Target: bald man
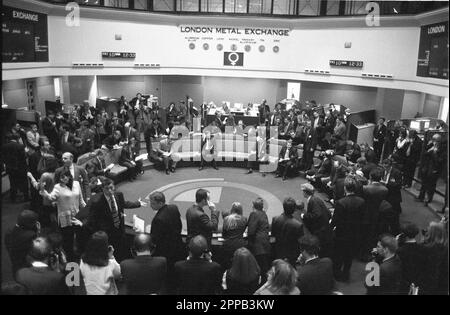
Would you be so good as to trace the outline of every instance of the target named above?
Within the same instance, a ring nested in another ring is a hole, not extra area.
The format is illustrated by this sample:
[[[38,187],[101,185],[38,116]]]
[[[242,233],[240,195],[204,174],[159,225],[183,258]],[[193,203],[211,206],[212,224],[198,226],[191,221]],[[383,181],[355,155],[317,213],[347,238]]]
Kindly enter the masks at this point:
[[[78,166],[73,163],[74,158],[72,153],[68,152],[64,152],[62,156],[63,166],[56,169],[55,174],[55,183],[59,182],[60,176],[64,169],[69,169],[73,177],[74,181],[78,181],[82,189],[84,201],[88,201],[90,199],[91,193],[89,186],[89,181],[88,176],[86,170],[82,167]]]
[[[150,235],[142,233],[140,233],[135,236],[133,244],[133,252],[134,258],[122,261],[120,265],[121,269],[122,277],[124,281],[126,290],[126,294],[131,295],[163,294],[165,286],[167,270],[167,262],[165,257],[153,257],[152,255],[155,249],[155,246]]]

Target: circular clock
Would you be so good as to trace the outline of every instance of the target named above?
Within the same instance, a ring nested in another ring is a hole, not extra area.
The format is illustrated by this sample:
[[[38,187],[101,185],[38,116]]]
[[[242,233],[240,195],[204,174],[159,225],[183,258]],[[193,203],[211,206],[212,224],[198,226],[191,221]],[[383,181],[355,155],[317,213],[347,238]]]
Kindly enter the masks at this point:
[[[189,46],[189,47],[191,50],[195,49],[195,44],[194,43],[190,43]]]
[[[204,43],[203,45],[203,49],[206,50],[210,49],[209,48],[209,44],[208,43]]]
[[[245,45],[244,49],[245,49],[246,52],[250,52],[251,48],[251,46],[249,45]]]
[[[237,49],[237,45],[236,44],[232,44],[231,46],[231,50],[234,51],[238,50]]]
[[[259,47],[259,51],[262,52],[266,51],[265,50],[265,46],[264,45],[260,45]]]
[[[279,46],[274,46],[273,48],[273,52],[278,53],[279,51]]]
[[[220,51],[223,49],[223,45],[221,44],[217,44],[217,50]]]

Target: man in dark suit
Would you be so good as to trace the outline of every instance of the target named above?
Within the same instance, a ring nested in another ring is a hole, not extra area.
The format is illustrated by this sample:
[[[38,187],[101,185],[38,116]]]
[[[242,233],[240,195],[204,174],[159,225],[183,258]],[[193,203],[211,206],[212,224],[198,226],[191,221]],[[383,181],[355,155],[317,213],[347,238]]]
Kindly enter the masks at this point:
[[[207,241],[209,247],[211,244],[212,236],[213,232],[217,230],[218,226],[219,216],[219,212],[216,208],[214,204],[210,200],[210,196],[209,191],[203,189],[199,189],[196,193],[196,203],[188,209],[186,213],[187,229],[187,242],[195,236],[198,235],[202,235]],[[206,214],[203,209],[204,207],[208,207],[211,212],[211,218]]]
[[[19,190],[23,193],[25,202],[30,200],[29,196],[27,176],[27,170],[28,168],[26,160],[25,150],[25,146],[19,143],[18,142],[19,138],[19,134],[9,134],[7,138],[9,142],[2,147],[2,161],[6,167],[6,172],[8,175],[10,183],[10,197],[12,202],[16,201],[17,190]]]
[[[278,177],[282,176],[282,181],[286,180],[286,177],[289,170],[296,167],[298,159],[298,153],[296,148],[292,146],[292,140],[288,140],[285,146],[284,145],[280,151],[279,156],[278,165],[275,178],[276,177]]]
[[[259,114],[260,124],[268,124],[270,115],[270,108],[268,104],[267,106],[267,102],[264,98],[258,109],[259,110]]]
[[[372,285],[366,285],[367,289],[367,294],[372,295],[399,295],[402,276],[402,265],[400,259],[397,255],[397,241],[392,235],[383,235],[378,242],[376,249],[377,257],[375,261],[379,264],[379,283]]]
[[[295,262],[300,252],[298,241],[304,234],[303,224],[292,216],[296,208],[296,201],[292,198],[288,197],[283,202],[283,207],[284,213],[279,216],[273,218],[271,228],[271,233],[275,238],[275,259],[287,259],[291,265],[295,266]]]
[[[33,241],[29,252],[29,256],[31,260],[31,267],[19,269],[16,275],[16,281],[26,287],[30,295],[65,295],[70,293],[66,285],[64,272],[62,273],[52,270],[49,266],[49,262],[52,249],[46,238],[38,237]]]
[[[303,195],[306,200],[306,212],[301,215],[306,228],[308,229],[311,234],[317,236],[321,244],[320,257],[330,257],[331,253],[332,231],[329,223],[331,216],[331,214],[324,202],[320,197],[316,196],[314,187],[311,184],[307,183],[301,185],[301,190],[303,191]]]
[[[338,280],[347,281],[349,280],[352,261],[357,251],[362,225],[362,221],[365,209],[365,200],[355,194],[357,186],[356,180],[351,177],[347,177],[344,182],[345,197],[336,201],[331,226],[335,231],[334,254],[333,265],[335,278]]]
[[[175,262],[185,257],[185,251],[183,242],[181,236],[182,224],[179,211],[177,205],[167,205],[165,202],[165,197],[163,193],[159,192],[155,192],[150,195],[150,205],[156,213],[151,224],[151,233],[153,242],[156,246],[155,253],[156,256],[161,256],[166,258],[169,266],[173,266]]]
[[[26,258],[32,244],[32,240],[36,237],[40,229],[40,224],[38,220],[38,216],[36,212],[28,210],[24,210],[19,215],[17,219],[17,224],[9,231],[5,235],[5,246],[8,252],[11,261],[13,277],[15,277],[17,271],[21,268],[29,267]]]
[[[83,197],[86,202],[91,198],[91,192],[89,186],[89,181],[88,176],[86,170],[82,167],[75,165],[73,162],[74,157],[72,153],[68,152],[64,152],[62,156],[63,166],[56,169],[55,174],[55,178],[54,176],[55,183],[58,183],[60,178],[61,173],[63,172],[65,168],[70,171],[74,181],[78,181],[82,189]]]
[[[403,170],[403,185],[408,188],[411,187],[414,177],[417,165],[420,159],[421,153],[422,151],[423,141],[419,138],[416,130],[409,130],[408,139],[408,146],[406,150],[406,158]]]
[[[420,288],[418,290],[423,289],[426,275],[427,261],[428,254],[424,245],[418,243],[416,238],[419,233],[419,228],[414,223],[409,223],[402,227],[399,243],[399,248],[397,253],[402,263],[402,279],[401,290],[403,294],[408,294],[411,283]]]
[[[305,128],[303,134],[303,147],[302,166],[305,171],[310,170],[313,165],[313,162],[314,152],[316,148],[317,144],[317,136],[314,131],[311,127],[311,121],[307,119]]]
[[[197,235],[189,241],[189,256],[187,260],[177,262],[175,265],[175,283],[177,284],[176,293],[178,295],[210,295],[219,293],[220,289],[222,274],[221,266],[215,262],[211,261],[211,257],[206,239],[201,235]]]
[[[83,223],[75,218],[74,223],[76,225],[83,225],[92,232],[103,231],[108,234],[110,244],[116,249],[117,254],[116,256],[119,261],[125,257],[125,252],[123,246],[123,241],[125,229],[124,220],[124,209],[136,208],[148,206],[145,202],[142,202],[140,198],[134,202],[126,201],[122,192],[116,192],[115,189],[114,182],[108,178],[103,178],[101,184],[103,193],[96,194],[91,201],[90,211],[87,222]]]
[[[381,156],[385,139],[387,128],[384,124],[386,118],[380,117],[376,126],[374,129],[373,134],[373,145],[377,160],[377,161],[381,159]]]
[[[445,156],[446,152],[444,147],[442,143],[442,138],[440,134],[435,134],[430,142],[426,145],[423,161],[424,161],[421,170],[421,177],[422,183],[418,200],[423,201],[426,193],[428,198],[425,201],[425,207],[432,201],[436,187],[437,181],[443,170],[444,165],[445,161]]]
[[[132,295],[164,294],[165,290],[167,270],[167,259],[154,254],[155,245],[152,241],[152,237],[148,234],[140,233],[135,236],[133,244],[133,250],[134,258],[125,260],[120,263],[122,277],[125,285],[126,295]]]
[[[361,258],[367,262],[371,250],[375,244],[378,235],[376,235],[379,218],[379,210],[381,202],[386,199],[389,190],[380,182],[383,175],[383,169],[377,168],[371,171],[369,184],[363,187],[363,195],[367,205],[363,220],[363,229],[361,247]]]
[[[137,140],[135,144],[135,147],[138,152],[140,151],[140,136],[136,129],[132,127],[130,122],[126,122],[124,126],[124,133],[122,137],[125,142],[131,142],[129,141],[133,138]]]
[[[217,170],[218,170],[217,163],[216,165],[217,153],[216,142],[214,137],[215,136],[211,134],[211,131],[207,130],[202,136],[202,140],[201,145],[202,149],[201,153],[201,160],[199,170],[202,171],[206,162],[211,162],[213,168]],[[205,159],[206,157],[207,161]]]
[[[58,135],[57,124],[55,120],[55,115],[53,111],[48,111],[47,116],[43,118],[42,123],[42,127],[44,135],[47,137],[53,147],[58,148],[60,144],[58,140]]]
[[[299,289],[301,295],[330,295],[335,287],[335,284],[333,276],[333,268],[332,261],[328,258],[319,258],[320,242],[316,236],[310,235],[304,236],[299,240],[299,245],[301,253],[298,261],[297,270],[297,286]]]
[[[393,167],[392,162],[390,159],[383,160],[384,176],[382,181],[388,189],[388,194],[386,197],[386,199],[392,206],[397,215],[396,216],[392,234],[397,236],[400,228],[399,217],[402,211],[401,207],[402,197],[401,193],[402,181],[402,175],[401,171]]]

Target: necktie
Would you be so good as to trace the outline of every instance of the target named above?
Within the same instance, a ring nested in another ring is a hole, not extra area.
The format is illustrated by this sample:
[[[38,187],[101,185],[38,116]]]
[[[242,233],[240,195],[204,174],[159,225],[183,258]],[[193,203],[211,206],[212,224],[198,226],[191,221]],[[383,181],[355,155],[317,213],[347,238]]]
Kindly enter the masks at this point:
[[[119,228],[120,226],[120,221],[119,214],[117,209],[116,204],[114,201],[114,197],[109,198],[111,210],[114,226],[115,228]]]

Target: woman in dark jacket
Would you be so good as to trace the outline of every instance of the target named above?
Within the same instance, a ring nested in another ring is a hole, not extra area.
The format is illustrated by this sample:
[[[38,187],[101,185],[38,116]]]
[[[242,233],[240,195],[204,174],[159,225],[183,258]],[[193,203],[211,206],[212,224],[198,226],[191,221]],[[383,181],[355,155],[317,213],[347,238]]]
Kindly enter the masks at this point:
[[[247,218],[243,216],[243,210],[241,204],[238,202],[234,202],[230,211],[230,215],[224,216],[224,220],[222,232],[222,236],[224,240],[222,247],[222,266],[226,269],[230,267],[232,257],[235,251],[239,248],[247,246],[247,242],[244,238],[244,233],[246,229],[247,225]]]
[[[260,269],[255,258],[249,250],[243,247],[236,250],[233,256],[231,268],[225,271],[223,278],[223,285],[227,294],[234,295],[251,295],[259,288],[260,280]]]
[[[270,256],[271,248],[269,234],[269,224],[267,215],[264,209],[264,203],[262,198],[257,198],[253,203],[253,210],[249,217],[248,224],[248,247],[254,256],[261,270],[261,275],[264,282],[266,279],[266,274],[269,269],[270,265]]]

